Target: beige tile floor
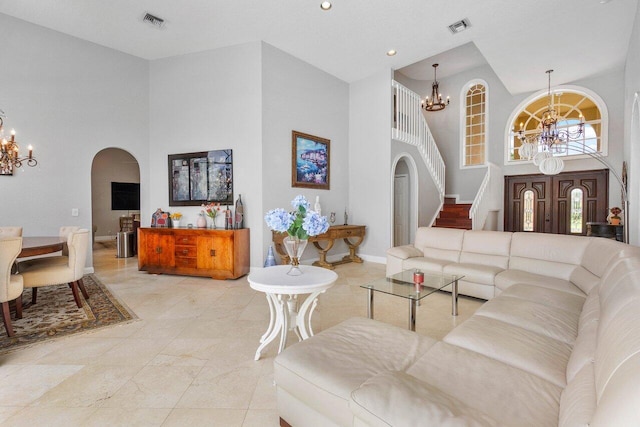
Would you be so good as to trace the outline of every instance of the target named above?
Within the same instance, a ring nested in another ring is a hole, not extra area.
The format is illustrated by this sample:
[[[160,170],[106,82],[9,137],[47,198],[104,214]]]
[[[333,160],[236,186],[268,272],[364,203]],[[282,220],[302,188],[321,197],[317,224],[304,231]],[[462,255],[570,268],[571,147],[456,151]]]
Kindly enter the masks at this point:
[[[253,291],[245,278],[228,281],[165,275],[152,275],[137,271],[137,258],[117,259],[113,245],[97,243],[94,248],[94,268],[99,279],[135,312],[139,320],[93,332],[55,340],[5,355],[0,357],[0,426],[11,426],[277,426],[276,396],[273,381],[273,359],[276,354],[276,341],[266,348],[260,361],[253,360],[259,339],[266,329],[270,314],[264,294]],[[366,316],[366,291],[358,286],[375,278],[384,276],[384,264],[348,264],[336,267],[339,278],[335,285],[320,297],[312,322],[314,331],[318,332],[353,316]],[[483,301],[461,297],[459,303],[459,317],[450,316],[450,294],[439,293],[425,298],[417,313],[417,333],[439,338],[468,317],[481,305]],[[376,319],[406,328],[408,307],[406,300],[377,293],[375,304]],[[291,345],[297,339],[293,336],[289,341]]]

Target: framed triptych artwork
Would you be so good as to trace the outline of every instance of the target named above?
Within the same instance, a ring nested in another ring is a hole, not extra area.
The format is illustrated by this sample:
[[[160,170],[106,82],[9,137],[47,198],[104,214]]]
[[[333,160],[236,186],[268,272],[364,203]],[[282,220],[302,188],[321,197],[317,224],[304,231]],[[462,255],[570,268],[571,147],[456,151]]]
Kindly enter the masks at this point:
[[[198,206],[204,203],[212,202],[230,206],[233,202],[233,172],[232,149],[168,155],[169,181],[169,206]]]

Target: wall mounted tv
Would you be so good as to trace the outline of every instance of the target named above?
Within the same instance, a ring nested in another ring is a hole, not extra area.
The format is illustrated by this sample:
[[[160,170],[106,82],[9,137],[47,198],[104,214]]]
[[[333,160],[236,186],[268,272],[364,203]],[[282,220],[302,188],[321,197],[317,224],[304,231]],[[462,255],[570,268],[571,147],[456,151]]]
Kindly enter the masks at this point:
[[[140,183],[131,183],[111,182],[111,210],[140,210]]]

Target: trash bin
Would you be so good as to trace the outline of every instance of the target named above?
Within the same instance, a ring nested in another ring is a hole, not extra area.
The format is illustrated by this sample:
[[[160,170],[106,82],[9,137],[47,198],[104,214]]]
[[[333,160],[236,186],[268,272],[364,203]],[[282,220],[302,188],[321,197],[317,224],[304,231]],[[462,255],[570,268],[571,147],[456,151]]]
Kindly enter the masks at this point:
[[[116,257],[119,258],[133,257],[133,232],[129,231],[124,232],[118,232],[116,238],[117,242],[117,250]]]

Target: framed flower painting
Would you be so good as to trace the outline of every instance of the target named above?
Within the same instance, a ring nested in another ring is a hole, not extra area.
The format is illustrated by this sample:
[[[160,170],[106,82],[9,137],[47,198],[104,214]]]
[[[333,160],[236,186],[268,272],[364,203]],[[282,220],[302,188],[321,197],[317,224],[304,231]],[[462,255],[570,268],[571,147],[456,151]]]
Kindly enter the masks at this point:
[[[330,190],[330,140],[307,134],[295,131],[292,131],[292,187],[298,187]]]

